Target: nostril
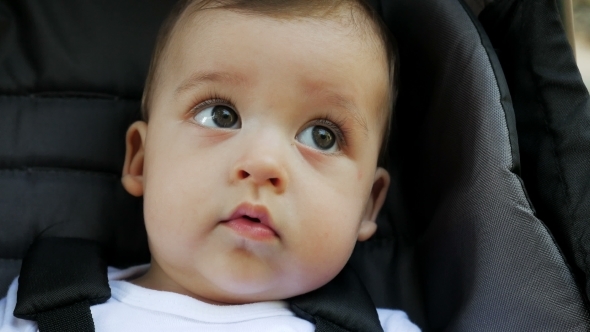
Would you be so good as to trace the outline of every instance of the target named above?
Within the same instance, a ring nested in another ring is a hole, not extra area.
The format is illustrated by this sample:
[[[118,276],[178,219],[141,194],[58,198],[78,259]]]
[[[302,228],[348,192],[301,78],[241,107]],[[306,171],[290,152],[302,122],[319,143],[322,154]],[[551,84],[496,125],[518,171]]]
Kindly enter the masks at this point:
[[[239,173],[239,175],[240,179],[244,179],[248,177],[250,174],[247,172],[243,170],[242,169]]]
[[[280,180],[277,178],[271,178],[270,181],[271,182],[274,187],[275,185],[275,187],[279,185]]]

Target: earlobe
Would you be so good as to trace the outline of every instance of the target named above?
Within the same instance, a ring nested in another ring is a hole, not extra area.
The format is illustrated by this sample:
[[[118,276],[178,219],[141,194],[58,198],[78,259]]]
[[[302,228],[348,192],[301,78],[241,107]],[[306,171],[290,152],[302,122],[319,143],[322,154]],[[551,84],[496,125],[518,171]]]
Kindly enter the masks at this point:
[[[374,234],[377,229],[376,218],[385,200],[390,182],[390,175],[385,169],[378,167],[376,171],[372,188],[359,229],[358,238],[359,241],[364,241],[370,238]]]
[[[129,194],[138,197],[143,195],[144,190],[143,175],[145,138],[147,133],[147,123],[143,121],[137,121],[128,128],[126,136],[126,151],[124,164],[121,179],[123,186]]]

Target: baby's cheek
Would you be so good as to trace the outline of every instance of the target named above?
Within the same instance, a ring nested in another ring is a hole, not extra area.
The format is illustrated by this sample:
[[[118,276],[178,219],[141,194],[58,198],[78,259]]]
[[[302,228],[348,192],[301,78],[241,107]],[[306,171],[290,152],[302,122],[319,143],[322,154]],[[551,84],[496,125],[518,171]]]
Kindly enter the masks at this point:
[[[338,270],[347,262],[356,242],[356,226],[345,219],[340,218],[336,222],[325,225],[327,227],[319,227],[313,235],[309,237],[309,241],[307,246],[303,247],[305,260],[318,271],[324,270],[328,273],[334,269]]]
[[[308,291],[323,286],[335,277],[342,269],[348,260],[352,249],[350,246],[343,246],[342,243],[333,243],[332,241],[324,241],[325,245],[316,247],[314,252],[310,253],[309,260],[306,262],[303,275],[307,275]],[[327,246],[328,242],[332,245]]]

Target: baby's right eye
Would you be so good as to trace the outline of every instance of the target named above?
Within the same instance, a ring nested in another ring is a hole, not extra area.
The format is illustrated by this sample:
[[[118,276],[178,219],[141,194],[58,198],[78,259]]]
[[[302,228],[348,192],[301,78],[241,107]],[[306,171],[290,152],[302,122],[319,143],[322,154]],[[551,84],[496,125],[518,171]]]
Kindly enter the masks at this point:
[[[235,129],[240,128],[241,125],[239,117],[236,111],[230,107],[225,105],[214,105],[216,106],[211,106],[204,109],[195,114],[193,118],[197,123],[205,127]]]

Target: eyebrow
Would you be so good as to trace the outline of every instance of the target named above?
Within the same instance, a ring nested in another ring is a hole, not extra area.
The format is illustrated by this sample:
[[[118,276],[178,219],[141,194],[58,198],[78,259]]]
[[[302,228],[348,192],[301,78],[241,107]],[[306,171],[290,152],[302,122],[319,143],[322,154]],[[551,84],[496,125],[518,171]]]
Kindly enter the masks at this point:
[[[244,85],[247,81],[246,77],[240,74],[220,71],[200,71],[193,74],[186,79],[177,87],[175,91],[175,95],[177,96],[189,90],[191,90],[205,83],[222,83],[234,85]]]

